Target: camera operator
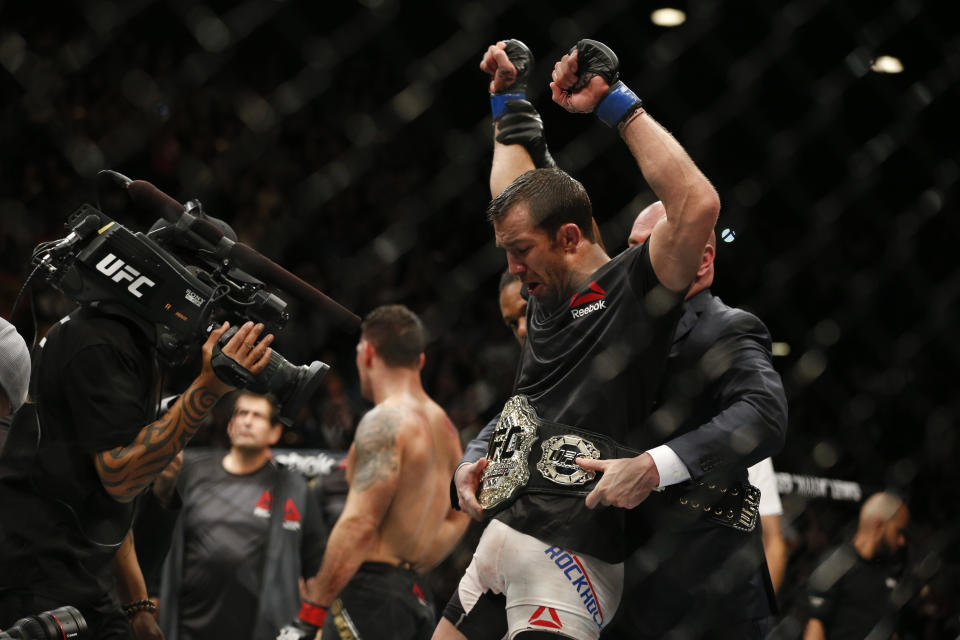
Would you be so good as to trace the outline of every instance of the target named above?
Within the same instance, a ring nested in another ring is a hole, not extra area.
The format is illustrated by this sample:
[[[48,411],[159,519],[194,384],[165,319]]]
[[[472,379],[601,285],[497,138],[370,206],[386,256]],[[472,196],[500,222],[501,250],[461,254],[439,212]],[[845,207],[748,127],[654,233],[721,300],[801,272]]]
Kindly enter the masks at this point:
[[[156,419],[161,384],[154,326],[111,304],[88,304],[76,310],[53,327],[43,341],[33,370],[32,399],[16,416],[0,461],[0,629],[25,616],[64,605],[77,606],[96,638],[134,638],[128,616],[136,627],[136,637],[162,637],[151,616],[156,607],[149,602],[135,557],[131,527],[135,501],[193,437],[219,398],[233,388],[218,378],[210,364],[215,345],[228,328],[227,322],[212,331],[202,346],[202,370],[165,415]],[[272,334],[262,336],[264,325],[246,322],[222,348],[224,354],[255,375],[265,370],[271,354]]]

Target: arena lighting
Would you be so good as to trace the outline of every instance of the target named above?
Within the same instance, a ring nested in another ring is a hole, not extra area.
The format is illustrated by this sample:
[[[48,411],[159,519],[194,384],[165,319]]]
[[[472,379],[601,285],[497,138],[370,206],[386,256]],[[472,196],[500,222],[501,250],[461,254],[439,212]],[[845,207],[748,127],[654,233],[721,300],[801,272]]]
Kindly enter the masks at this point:
[[[686,14],[681,10],[670,8],[662,8],[656,10],[651,13],[651,21],[656,25],[664,27],[675,27],[683,24],[686,20]]]
[[[789,344],[785,342],[772,342],[772,355],[775,356],[781,357],[789,355],[791,349]]]
[[[721,239],[726,243],[730,243],[734,242],[736,235],[735,231],[731,228],[724,228],[721,233]]]
[[[883,55],[876,58],[871,64],[871,70],[878,73],[887,73],[892,74],[901,73],[903,70],[903,65],[900,59],[892,56]]]

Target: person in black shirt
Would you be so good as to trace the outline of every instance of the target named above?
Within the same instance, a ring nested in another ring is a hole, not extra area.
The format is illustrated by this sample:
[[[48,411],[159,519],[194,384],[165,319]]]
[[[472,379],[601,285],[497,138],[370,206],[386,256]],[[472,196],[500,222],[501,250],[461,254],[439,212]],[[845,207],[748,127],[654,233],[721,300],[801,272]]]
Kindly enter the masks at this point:
[[[597,243],[589,198],[580,183],[558,169],[536,169],[525,147],[495,142],[490,191],[497,195],[487,208],[498,246],[505,249],[509,271],[519,276],[529,294],[525,340],[511,400],[492,439],[494,470],[511,479],[513,461],[522,469],[540,455],[526,435],[528,428],[543,436],[548,428],[560,435],[542,441],[543,459],[525,483],[508,481],[506,496],[497,495],[499,484],[486,484],[480,494],[488,513],[500,512],[486,529],[458,590],[461,609],[468,614],[485,593],[503,593],[510,637],[554,637],[595,638],[614,615],[622,590],[626,510],[639,505],[662,482],[658,469],[670,451],[646,446],[651,438],[640,429],[649,415],[665,365],[684,292],[692,281],[720,208],[717,193],[676,140],[644,111],[635,95],[617,80],[617,58],[604,44],[584,39],[555,65],[551,85],[553,100],[571,112],[596,113],[603,122],[618,129],[650,186],[664,203],[667,215],[646,244],[630,249],[611,259]],[[507,48],[517,49],[515,40],[490,46],[480,67],[490,74],[495,121],[501,97],[522,87],[533,60],[510,56]],[[446,610],[434,638],[464,637]]]
[[[297,579],[314,575],[320,565],[327,534],[319,509],[302,474],[275,463],[271,449],[283,434],[274,398],[242,390],[237,394],[227,430],[231,445],[229,451],[189,457],[180,475],[178,486],[183,503],[183,512],[163,574],[160,620],[167,640],[213,639],[220,638],[263,640],[275,638],[278,631],[301,607]]]
[[[64,605],[77,606],[96,638],[130,638],[132,632],[124,614],[149,621],[146,589],[135,560],[130,529],[137,499],[194,435],[219,397],[232,388],[215,376],[209,361],[215,344],[228,327],[226,323],[211,332],[202,347],[202,371],[166,414],[157,419],[159,377],[153,327],[120,310],[89,304],[61,320],[45,337],[33,371],[33,401],[18,412],[0,459],[0,628],[21,617]],[[248,322],[224,345],[223,352],[253,373],[262,372],[269,360],[272,335],[261,338],[263,326]],[[113,594],[115,578],[120,596],[130,605],[123,610]]]
[[[909,510],[898,496],[887,492],[879,492],[869,497],[860,509],[858,527],[853,539],[830,552],[810,576],[808,584],[808,607],[810,616],[803,635],[804,640],[848,640],[867,638],[890,638],[896,630],[896,609],[891,600],[891,595],[898,582],[892,558],[906,545],[904,531],[909,521]]]
[[[709,291],[714,275],[715,236],[711,235],[694,281],[686,295],[684,311],[676,331],[658,407],[682,417],[666,445],[676,447],[698,479],[708,476],[700,467],[696,447],[683,445],[683,434],[700,432],[700,440],[719,450],[732,442],[732,433],[756,439],[756,447],[725,450],[726,469],[710,473],[710,481],[743,479],[745,465],[780,446],[786,427],[786,401],[779,375],[773,370],[769,334],[761,321],[747,312],[725,305]],[[625,566],[626,589],[616,618],[600,637],[604,638],[669,637],[670,632],[690,637],[763,637],[776,606],[765,572],[760,529],[747,533],[701,520],[674,519],[658,530],[659,544],[647,545],[629,558]],[[526,336],[526,306],[517,277],[505,271],[500,282],[499,301],[502,318],[522,345]],[[664,213],[660,202],[652,204],[638,215],[628,240],[629,247],[644,243]],[[469,473],[470,465],[484,456],[496,419],[468,445],[458,472]],[[726,365],[707,378],[700,373],[703,365],[721,358]],[[475,621],[487,630],[494,626],[490,615]],[[650,559],[654,554],[658,560],[652,572]],[[474,622],[462,621],[461,628]],[[677,471],[690,476],[686,468]]]

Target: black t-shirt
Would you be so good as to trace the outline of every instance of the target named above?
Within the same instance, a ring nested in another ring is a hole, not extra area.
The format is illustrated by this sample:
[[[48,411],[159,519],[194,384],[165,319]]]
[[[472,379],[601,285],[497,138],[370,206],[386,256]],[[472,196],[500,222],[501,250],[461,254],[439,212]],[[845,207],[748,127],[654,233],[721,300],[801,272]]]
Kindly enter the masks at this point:
[[[875,628],[879,631],[870,637],[889,637],[895,630],[894,614],[897,608],[891,602],[891,595],[898,582],[895,564],[882,556],[868,560],[862,558],[851,543],[845,543],[830,553],[811,575],[808,590],[808,615],[821,621],[830,640],[859,640],[868,636]]]
[[[0,469],[0,587],[25,588],[79,607],[103,600],[103,594],[112,588],[113,572],[111,562],[130,525],[135,504],[117,502],[104,489],[94,466],[95,453],[130,444],[142,428],[156,419],[159,376],[152,341],[133,321],[85,308],[73,312],[48,332],[34,366],[34,381],[40,419],[40,435],[35,457],[31,447],[5,447]],[[35,441],[35,435],[11,433],[11,442]]]
[[[230,473],[221,466],[225,453],[221,452],[197,459],[183,468],[179,482],[183,505],[182,513],[184,533],[183,578],[179,598],[180,630],[182,639],[237,638],[250,637],[257,617],[271,513],[279,468],[271,462],[253,473],[240,475]],[[302,576],[313,576],[319,568],[325,543],[324,526],[313,496],[305,491],[307,503],[284,508],[283,534],[290,537],[279,544],[299,544]],[[296,616],[298,602],[292,602],[289,617]]]
[[[531,296],[527,312],[527,337],[523,347],[514,392],[526,395],[541,418],[604,434],[627,446],[636,446],[640,429],[651,410],[666,363],[683,298],[660,285],[653,271],[646,243],[622,252],[592,274],[571,299],[552,309],[544,308]],[[587,509],[583,497],[525,494],[497,517],[516,529],[557,546],[592,555],[609,562],[623,561],[626,552],[623,538],[624,510],[613,508]]]

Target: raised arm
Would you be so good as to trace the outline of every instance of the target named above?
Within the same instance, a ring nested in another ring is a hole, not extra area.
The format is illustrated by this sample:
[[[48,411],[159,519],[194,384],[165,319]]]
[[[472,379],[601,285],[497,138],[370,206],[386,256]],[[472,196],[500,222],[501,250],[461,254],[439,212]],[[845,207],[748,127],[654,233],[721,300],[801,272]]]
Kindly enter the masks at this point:
[[[649,186],[663,203],[666,210],[666,219],[655,227],[650,240],[650,255],[654,271],[661,283],[672,291],[683,291],[688,287],[696,273],[704,247],[716,222],[720,207],[719,198],[715,190],[674,137],[643,110],[639,98],[619,80],[619,62],[616,55],[605,45],[596,41],[583,39],[556,64],[550,84],[553,100],[569,111],[579,113],[595,113],[607,126],[615,126],[628,146]]]
[[[213,371],[210,362],[214,346],[229,326],[225,324],[211,332],[202,348],[203,364],[201,373],[164,416],[143,428],[131,444],[99,452],[93,457],[97,472],[106,491],[118,502],[130,502],[154,481],[190,440],[219,398],[233,388],[219,379]],[[223,347],[223,352],[254,374],[260,373],[267,365],[271,352],[269,346],[274,336],[268,335],[257,342],[264,325],[246,322]]]
[[[534,65],[534,58],[528,47],[518,40],[510,39],[489,46],[483,57],[479,68],[491,77],[489,88],[491,99],[491,111],[494,124],[494,148],[490,179],[491,197],[495,197],[517,178],[528,170],[555,166],[544,137],[542,119],[534,107],[526,98],[527,83]]]

